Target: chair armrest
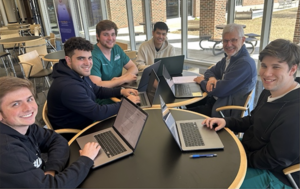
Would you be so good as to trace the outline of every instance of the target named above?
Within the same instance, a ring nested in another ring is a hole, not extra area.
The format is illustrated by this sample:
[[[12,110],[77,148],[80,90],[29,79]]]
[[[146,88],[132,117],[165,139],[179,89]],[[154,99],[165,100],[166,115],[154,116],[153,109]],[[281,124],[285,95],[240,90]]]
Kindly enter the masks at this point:
[[[34,65],[35,64],[32,64],[28,62],[19,62],[20,66],[21,64],[22,71],[25,77],[26,77],[26,75],[24,71],[23,64],[31,66],[30,67],[28,73],[28,79],[30,76],[31,72]]]
[[[300,164],[296,164],[294,165],[284,169],[283,172],[285,175],[290,174],[295,172],[300,171]]]
[[[217,112],[225,110],[233,109],[238,110],[242,110],[246,111],[248,109],[246,107],[240,106],[223,106],[216,109]]]
[[[60,129],[54,130],[55,132],[60,134],[67,133],[72,133],[76,134],[82,130],[77,129],[73,129],[67,128],[69,129]]]

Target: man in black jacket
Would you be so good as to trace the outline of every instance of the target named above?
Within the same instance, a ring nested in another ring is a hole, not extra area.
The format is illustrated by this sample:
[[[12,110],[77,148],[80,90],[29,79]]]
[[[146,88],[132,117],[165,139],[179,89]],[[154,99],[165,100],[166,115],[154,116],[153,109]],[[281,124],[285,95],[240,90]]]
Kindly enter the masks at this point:
[[[122,95],[128,97],[133,103],[139,103],[138,91],[131,89],[111,88],[99,87],[92,82],[89,77],[93,63],[92,60],[92,56],[91,52],[93,48],[92,44],[88,41],[80,37],[74,37],[67,40],[67,41],[64,45],[65,55],[65,59],[61,59],[58,63],[54,65],[52,76],[54,80],[49,90],[47,99],[48,111],[48,117],[54,129],[65,128],[71,128],[82,129],[95,121],[99,121],[107,118],[117,113],[120,107],[120,103],[109,104],[105,105],[100,105],[96,103],[96,98],[107,98],[116,97],[121,98]]]
[[[217,124],[216,131],[221,129],[226,126],[233,131],[238,132],[245,132],[242,141],[247,157],[248,165],[246,176],[241,188],[289,188],[291,185],[282,171],[286,168],[295,164],[299,164],[299,136],[300,114],[300,84],[294,80],[300,60],[300,47],[284,39],[278,39],[271,42],[264,50],[260,52],[259,59],[261,62],[261,67],[259,72],[264,88],[261,94],[256,107],[251,113],[251,116],[247,116],[239,119],[231,118],[219,119],[221,118],[209,118],[202,122],[212,129],[214,124]],[[295,181],[299,187],[299,172],[292,174]]]
[[[34,124],[37,113],[37,105],[34,98],[34,89],[31,82],[27,80],[14,77],[1,77],[0,80],[0,159],[0,188],[75,188],[84,180],[92,166],[97,155],[100,149],[98,143],[87,143],[80,152],[80,156],[78,160],[73,163],[67,168],[66,167],[69,156],[69,149],[67,141],[60,135],[51,130],[42,128]],[[48,158],[46,162],[41,158],[41,153],[48,153]]]

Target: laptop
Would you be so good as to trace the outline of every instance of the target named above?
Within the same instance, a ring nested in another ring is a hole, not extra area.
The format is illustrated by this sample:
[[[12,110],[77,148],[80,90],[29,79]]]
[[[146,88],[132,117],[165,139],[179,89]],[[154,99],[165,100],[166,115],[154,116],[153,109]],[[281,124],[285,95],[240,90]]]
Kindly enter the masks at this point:
[[[148,117],[147,113],[140,108],[125,97],[123,97],[120,108],[117,115],[112,127],[105,129],[77,138],[76,140],[82,150],[84,145],[89,142],[98,142],[101,147],[100,151],[98,155],[95,159],[93,168],[95,168],[106,164],[128,155],[133,154],[138,142],[145,124]]]
[[[154,70],[156,74],[160,66],[160,62],[162,61],[158,61],[153,64],[145,68],[143,72],[141,77],[138,77],[136,81],[131,83],[127,83],[121,86],[127,88],[132,88],[136,89],[140,91],[146,91],[150,76],[152,70]]]
[[[157,72],[156,72],[159,77],[162,76],[163,66],[164,65],[168,70],[170,75],[173,76],[182,76],[183,67],[184,63],[184,55],[181,55],[177,56],[167,57],[159,58],[155,58],[154,62],[161,60],[160,66]]]
[[[198,97],[202,97],[202,91],[200,85],[194,82],[192,83],[185,83],[175,84],[167,69],[163,65],[163,76],[172,92],[174,94],[175,98],[187,98]]]
[[[202,125],[203,119],[190,120],[176,121],[167,107],[161,96],[160,97],[160,102],[162,113],[162,117],[165,124],[175,140],[179,147],[181,151],[207,150],[218,149],[225,149],[218,135],[215,131],[208,128]]]
[[[152,105],[154,101],[155,94],[156,94],[160,79],[159,81],[159,79],[157,75],[153,69],[152,70],[150,75],[150,79],[147,88],[145,92],[139,92],[140,102],[140,104],[137,104],[141,107],[139,108],[145,108],[152,107]]]

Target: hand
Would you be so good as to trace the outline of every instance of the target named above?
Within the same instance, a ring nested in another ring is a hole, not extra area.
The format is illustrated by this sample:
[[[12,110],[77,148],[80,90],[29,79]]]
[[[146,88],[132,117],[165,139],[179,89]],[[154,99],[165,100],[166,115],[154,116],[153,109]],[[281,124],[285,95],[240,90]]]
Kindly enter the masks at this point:
[[[131,95],[127,97],[128,99],[132,101],[132,102],[136,104],[139,103],[140,103],[140,97],[138,96]]]
[[[202,80],[203,81],[204,80],[204,76],[202,75],[201,75],[197,77],[193,80],[197,83],[200,84]]]
[[[138,91],[134,89],[121,89],[121,93],[120,91],[121,95],[122,95],[126,97],[128,97],[130,95],[138,96]]]
[[[211,92],[215,87],[216,89],[217,79],[214,77],[210,77],[208,81],[207,82],[206,88],[207,92]]]
[[[43,175],[50,175],[54,177],[55,175],[55,171],[47,171],[43,173],[45,174]]]
[[[95,159],[99,152],[99,151],[101,148],[99,144],[95,142],[87,142],[89,143],[85,144],[84,148],[81,150],[79,150],[80,156],[84,156],[88,157],[93,160]]]
[[[211,129],[215,129],[213,130],[217,131],[225,127],[226,126],[226,122],[225,119],[221,118],[208,118],[206,119],[201,123]],[[214,126],[217,125],[216,127]]]
[[[124,81],[124,83],[129,83],[136,80],[137,78],[137,76],[136,75],[131,73],[128,73],[122,76],[122,81]]]

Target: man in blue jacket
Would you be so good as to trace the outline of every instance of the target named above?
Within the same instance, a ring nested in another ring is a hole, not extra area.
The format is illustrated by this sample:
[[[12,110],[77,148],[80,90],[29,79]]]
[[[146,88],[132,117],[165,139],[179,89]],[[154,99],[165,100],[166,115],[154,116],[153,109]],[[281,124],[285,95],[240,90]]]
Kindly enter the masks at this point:
[[[58,63],[54,65],[52,76],[54,80],[49,90],[47,99],[48,111],[48,117],[54,129],[67,128],[71,128],[82,129],[95,121],[103,120],[117,113],[121,103],[117,103],[105,105],[100,105],[96,103],[96,98],[107,98],[116,97],[121,98],[122,95],[128,97],[133,103],[139,103],[138,91],[131,89],[111,88],[99,87],[92,82],[89,77],[93,63],[91,53],[93,46],[90,42],[80,37],[74,37],[67,40],[67,41],[64,45],[65,55],[65,59],[61,59]]]
[[[283,173],[283,169],[299,163],[299,152],[300,145],[299,141],[300,111],[300,84],[294,80],[300,60],[300,47],[284,39],[278,39],[271,42],[264,50],[260,52],[259,59],[261,62],[261,67],[259,73],[264,89],[260,95],[256,108],[251,112],[251,116],[247,116],[242,118],[211,118],[207,119],[202,122],[212,129],[214,124],[217,124],[216,131],[221,129],[226,126],[233,131],[238,132],[245,132],[242,141],[247,157],[247,163],[248,167],[244,182],[240,188],[290,188],[291,185]],[[299,188],[299,171],[291,174]]]
[[[38,108],[34,98],[34,89],[32,84],[29,80],[13,77],[0,77],[0,155],[0,188],[76,188],[86,177],[89,172],[100,149],[98,143],[91,142],[86,144],[80,152],[80,158],[65,169],[69,158],[69,149],[67,141],[63,137],[52,130],[45,129],[35,124],[35,118],[38,112]],[[41,153],[47,153],[47,161],[43,161]]]
[[[204,75],[200,76],[194,79],[201,86],[202,90],[208,93],[208,96],[204,99],[193,105],[187,106],[188,109],[209,116],[220,117],[220,114],[215,110],[219,107],[227,105],[238,105],[243,106],[248,95],[253,89],[256,83],[257,74],[255,62],[250,56],[244,44],[245,40],[244,33],[242,26],[237,24],[229,24],[225,26],[222,34],[223,48],[225,52],[225,57],[211,68],[206,71]],[[240,117],[240,111],[236,110],[232,111],[228,110],[223,112],[226,117],[229,116]]]

